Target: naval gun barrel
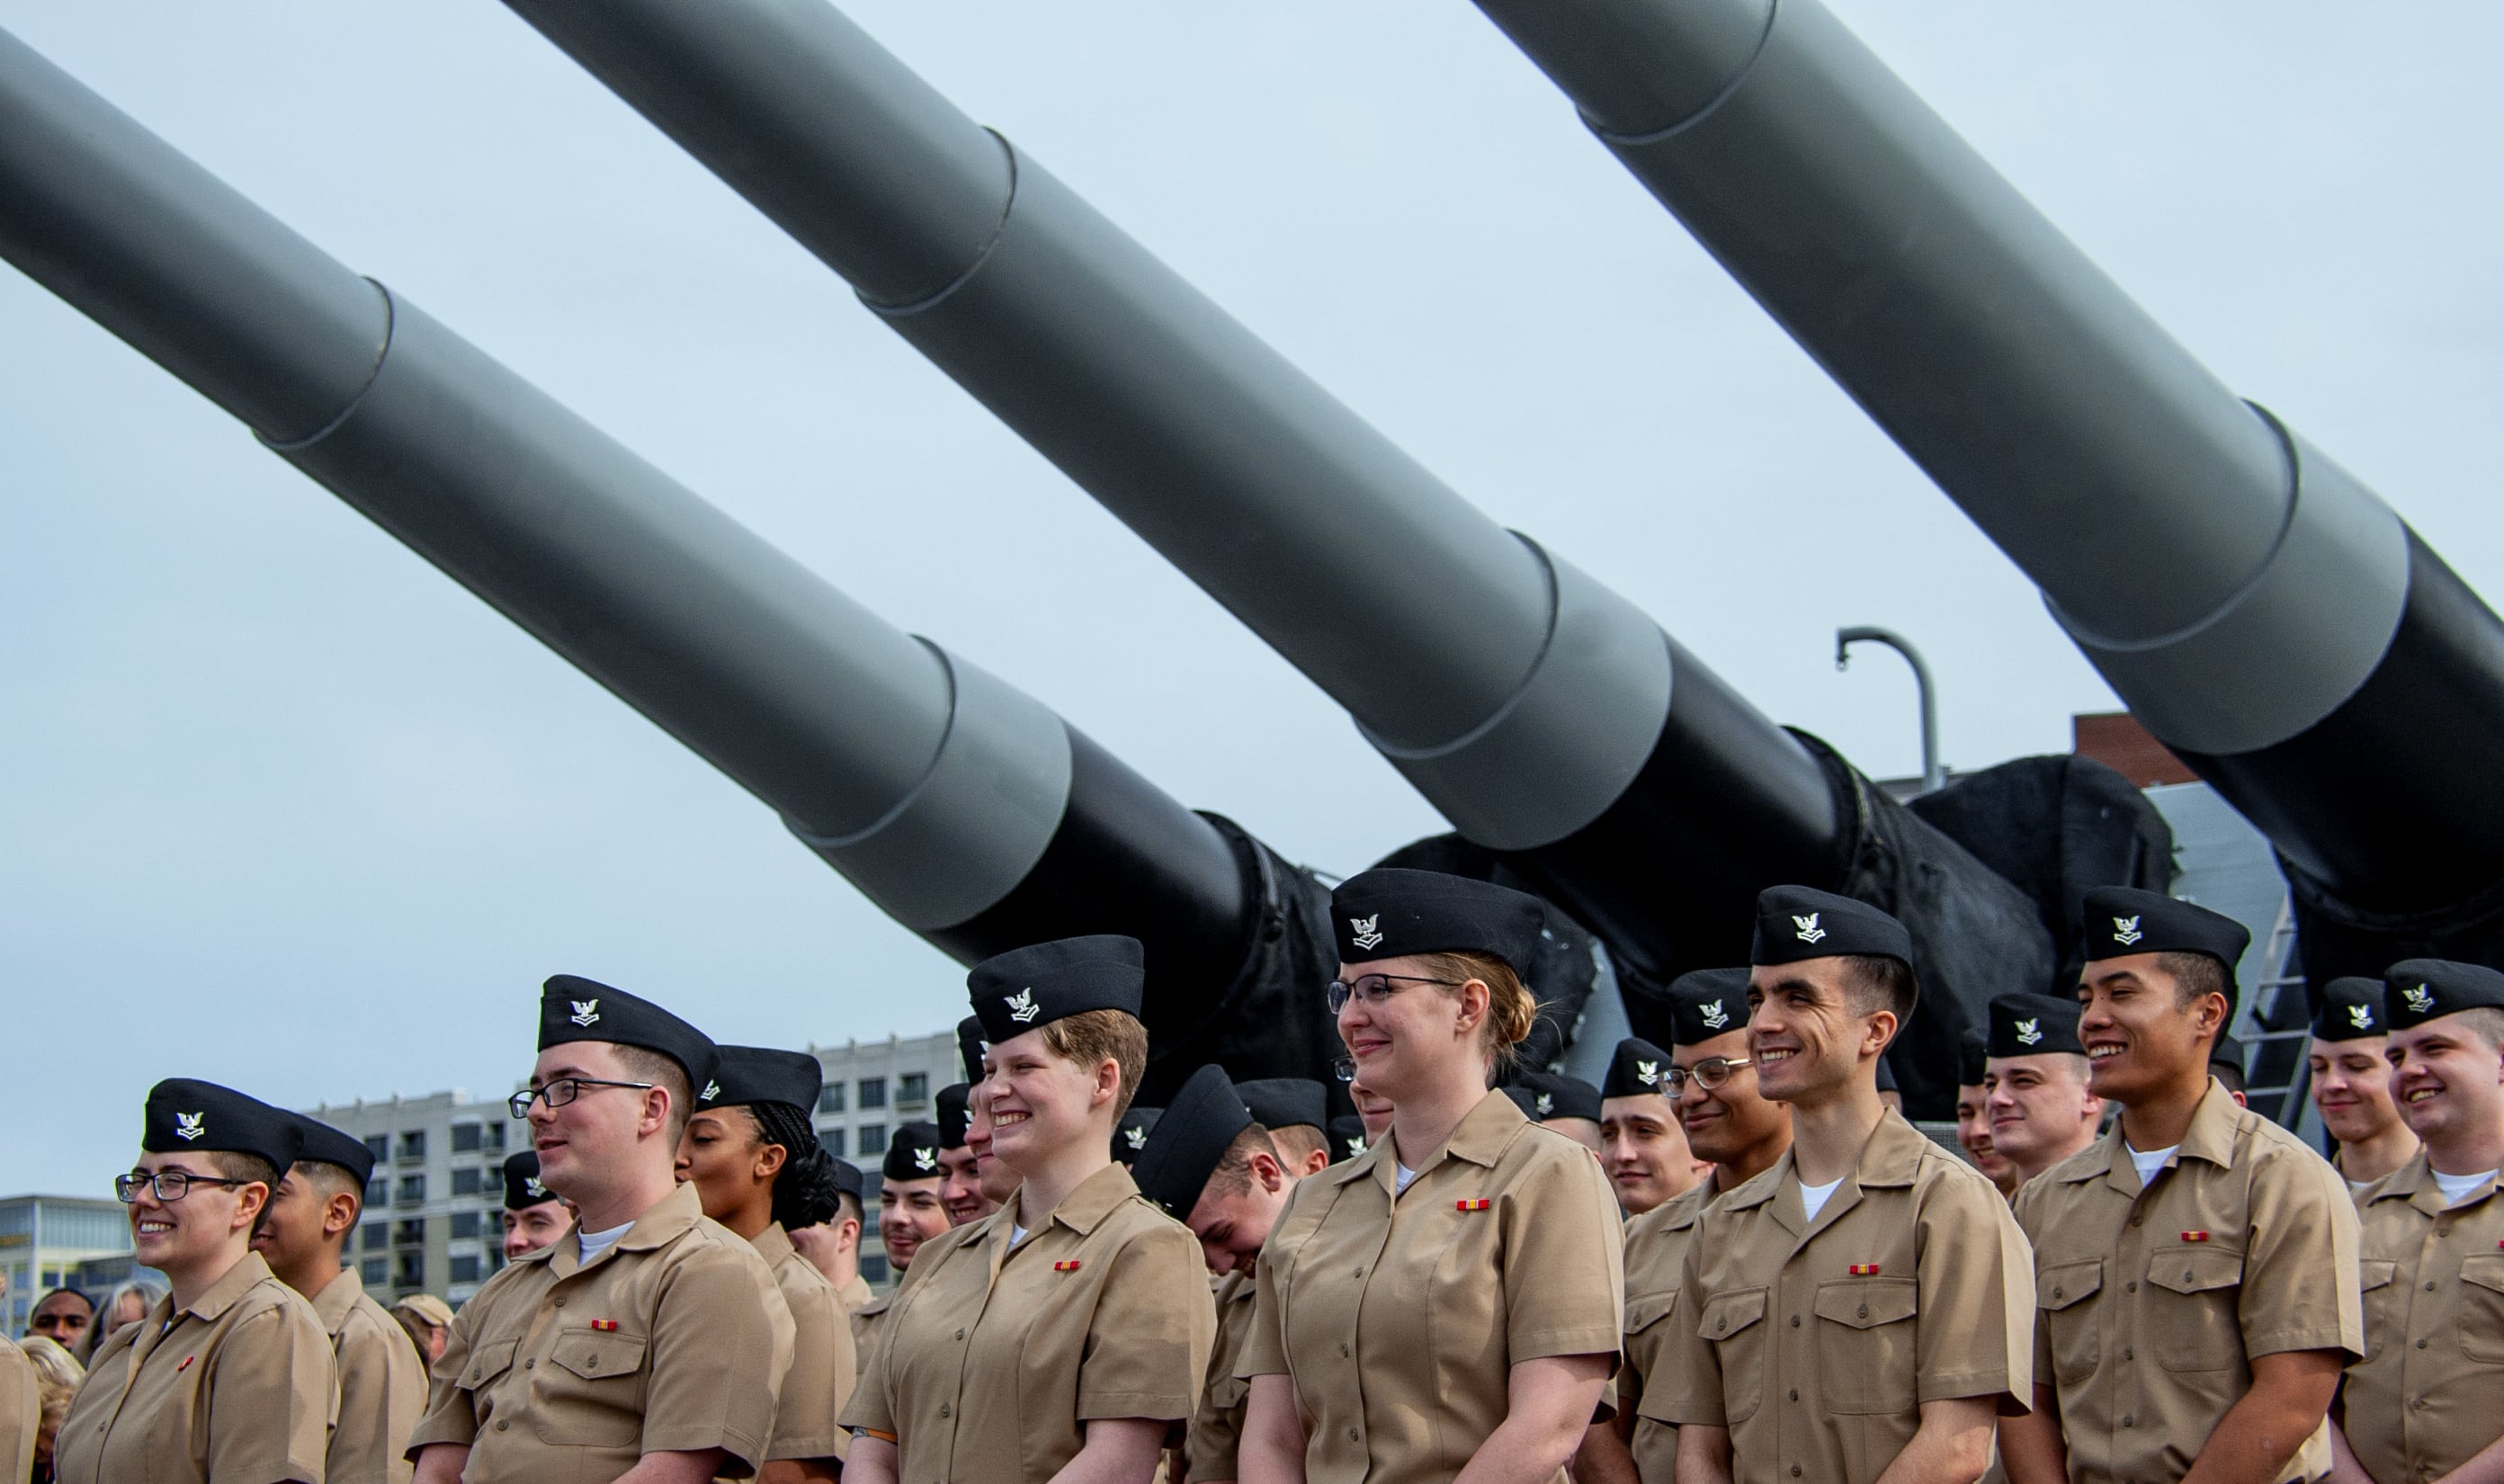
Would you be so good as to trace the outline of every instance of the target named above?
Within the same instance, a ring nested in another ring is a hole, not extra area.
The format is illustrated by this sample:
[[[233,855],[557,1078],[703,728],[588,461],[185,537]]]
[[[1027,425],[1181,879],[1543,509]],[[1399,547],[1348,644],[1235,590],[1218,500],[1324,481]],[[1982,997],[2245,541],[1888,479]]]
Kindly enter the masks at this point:
[[[2487,895],[2504,867],[2504,773],[2491,766],[2491,739],[2504,734],[2504,625],[2390,507],[2275,417],[2232,395],[1816,0],[1476,0],[1567,94],[1603,143],[2039,587],[2051,613],[2142,721],[2269,835],[2314,898],[2332,894],[2394,932],[2425,931],[2409,914]]]
[[[973,121],[834,9],[816,0],[507,0],[507,4],[845,278],[878,315],[1349,710],[1364,736],[1473,842],[1523,864],[1540,888],[1644,971],[1741,961],[1755,891],[1775,881],[1830,881],[1845,868],[1854,806],[1820,754],[1773,724],[1625,601],[1528,538],[1501,529],[1008,142]]]
[[[1319,1076],[1337,1048],[1310,989],[1331,961],[1326,890],[1227,822],[1187,811],[1039,703],[927,640],[892,627],[390,291],[350,271],[4,31],[0,31],[0,255],[243,421],[263,442],[777,810],[790,830],[897,920],[961,961],[1055,936],[1125,932],[1148,945],[1149,1018],[1165,1048],[1195,1053],[1174,1076],[1217,1055],[1278,1075]]]

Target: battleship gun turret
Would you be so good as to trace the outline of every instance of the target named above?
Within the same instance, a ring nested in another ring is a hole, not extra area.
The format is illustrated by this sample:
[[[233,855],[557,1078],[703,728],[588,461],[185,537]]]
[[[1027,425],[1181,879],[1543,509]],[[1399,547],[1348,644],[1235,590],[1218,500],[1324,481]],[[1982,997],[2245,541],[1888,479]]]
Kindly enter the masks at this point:
[[[2025,892],[1889,798],[1820,742],[1775,726],[1627,602],[1529,537],[1504,531],[1146,252],[1024,153],[969,119],[833,9],[815,0],[507,0],[507,4],[849,281],[873,311],[1348,709],[1363,735],[1459,829],[1433,861],[1502,868],[1589,925],[1638,980],[1656,983],[1685,968],[1745,961],[1754,894],[1787,880],[1849,891],[1899,913],[1913,926],[1931,1008],[1916,1018],[1895,1065],[1910,1106],[1934,1113],[1952,1103],[1956,1038],[1989,994],[2053,980],[2059,932]]]
[[[2263,408],[2240,399],[2175,341],[1816,0],[1476,0],[1567,94],[1599,139],[2039,587],[2053,616],[2144,724],[2271,838],[2292,887],[2305,971],[2313,984],[2424,953],[2504,965],[2504,778],[2489,755],[2504,727],[2504,629],[2491,609],[2376,494]]]
[[[1121,931],[1148,945],[1152,1097],[1209,1059],[1247,1075],[1321,1078],[1339,1050],[1318,991],[1335,963],[1325,886],[1229,821],[1186,810],[1038,702],[930,641],[896,630],[390,291],[331,259],[5,32],[0,32],[0,255],[244,422],[261,440],[740,783],[889,915],[962,962],[1052,936]]]

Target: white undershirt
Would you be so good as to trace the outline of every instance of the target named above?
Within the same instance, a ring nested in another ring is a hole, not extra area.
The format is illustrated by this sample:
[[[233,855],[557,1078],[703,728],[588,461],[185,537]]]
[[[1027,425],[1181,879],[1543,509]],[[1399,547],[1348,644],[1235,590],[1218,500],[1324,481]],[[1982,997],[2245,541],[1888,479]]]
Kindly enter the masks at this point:
[[[631,1222],[607,1230],[596,1232],[577,1232],[580,1263],[586,1265],[596,1260],[618,1241],[633,1226]]]
[[[2497,1175],[2496,1171],[2478,1172],[2464,1175],[2449,1175],[2429,1168],[2430,1173],[2445,1196],[2447,1205],[2456,1205]]]
[[[2151,1152],[2143,1152],[2124,1144],[2131,1157],[2143,1189],[2158,1170],[2178,1152],[2179,1144]]]
[[[1800,1181],[1799,1189],[1805,1216],[1808,1221],[1814,1222],[1825,1205],[1840,1187],[1844,1177],[1839,1177],[1833,1181],[1821,1186],[1810,1186]]]
[[[1395,1194],[1404,1193],[1419,1173],[1401,1163],[1395,1158]]]
[[[1013,1222],[1008,1246],[1013,1249],[1023,1241],[1026,1234],[1026,1228]]]

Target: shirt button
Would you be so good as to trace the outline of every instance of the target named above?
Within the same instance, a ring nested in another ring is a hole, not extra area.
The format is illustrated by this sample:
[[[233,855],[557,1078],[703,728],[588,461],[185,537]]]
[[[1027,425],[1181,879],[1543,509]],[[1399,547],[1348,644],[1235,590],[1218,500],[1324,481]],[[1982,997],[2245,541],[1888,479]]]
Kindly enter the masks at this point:
[[[504,1431],[507,1430],[509,1426],[509,1421],[503,1419],[499,1419],[496,1424],[498,1431]]]
[[[2416,1341],[2416,1348],[2422,1350],[2428,1348],[2428,1340],[2421,1338]]]
[[[1868,1317],[1868,1309],[1866,1304],[1861,1304],[1858,1309],[1857,1317],[1864,1319]]]
[[[2132,1280],[2126,1284],[2126,1293],[2135,1294],[2139,1286],[2137,1280]]]
[[[2121,1418],[2121,1423],[2124,1428],[2135,1428],[2135,1414],[2126,1414]]]
[[[2122,1353],[2122,1359],[2126,1362],[2131,1362],[2134,1358],[2133,1347],[2125,1347]]]
[[[1801,1476],[1802,1472],[1801,1467],[1795,1464],[1790,1467],[1790,1473],[1791,1477],[1796,1478]]]
[[[2061,1299],[2065,1297],[2065,1290],[2057,1286],[2053,1292],[2053,1295],[2056,1300]]]
[[[2439,1238],[2449,1237],[2449,1227],[2437,1227],[2434,1234]]]
[[[2433,1281],[2428,1281],[2422,1286],[2425,1292],[2435,1292],[2437,1286]]]
[[[2143,1225],[2144,1217],[2143,1213],[2139,1214],[2134,1214],[2129,1224],[2136,1228]]]
[[[965,1332],[963,1329],[959,1328],[955,1332],[955,1338],[961,1342],[965,1337]]]
[[[1346,1342],[1341,1342],[1339,1346],[1340,1352],[1343,1358],[1351,1357],[1352,1353],[1351,1346]]]
[[[1789,1390],[1788,1397],[1789,1400],[1792,1402],[1797,1402],[1799,1398],[1799,1394],[1796,1388]]]
[[[1348,1433],[1351,1442],[1355,1442],[1360,1440],[1360,1433],[1358,1429],[1351,1427]]]
[[[952,1411],[951,1404],[943,1402],[938,1409],[939,1414],[943,1419],[952,1416]]]
[[[536,1363],[535,1358],[525,1360],[525,1368],[528,1369],[534,1368]],[[473,1374],[473,1380],[476,1378]]]
[[[565,1306],[567,1301],[564,1297],[560,1296],[553,1299],[553,1306],[557,1308],[561,1308]]]
[[[1801,1318],[1796,1314],[1790,1317],[1790,1325],[1793,1328],[1798,1328],[1801,1324]]]

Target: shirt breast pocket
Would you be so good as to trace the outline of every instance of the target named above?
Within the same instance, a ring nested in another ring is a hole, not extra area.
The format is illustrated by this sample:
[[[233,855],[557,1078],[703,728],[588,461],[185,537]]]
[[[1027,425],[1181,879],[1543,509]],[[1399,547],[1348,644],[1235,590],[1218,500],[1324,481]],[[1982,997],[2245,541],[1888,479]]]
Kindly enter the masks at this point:
[[[2457,1332],[2464,1357],[2483,1363],[2504,1363],[2504,1253],[2472,1256],[2464,1260],[2460,1273],[2461,1291],[2457,1307]]]
[[[643,1384],[643,1368],[648,1341],[643,1336],[580,1327],[562,1329],[544,1363],[537,1366],[533,1389],[535,1432],[542,1441],[556,1445],[614,1448],[633,1445],[641,1434]]]
[[[2392,1335],[2406,1328],[2406,1290],[2396,1284],[2397,1263],[2393,1260],[2360,1260],[2360,1290],[2364,1313],[2367,1355],[2369,1359],[2380,1353]]]
[[[1916,1404],[1918,1288],[1915,1279],[1898,1277],[1829,1282],[1819,1285],[1813,1306],[1820,1322],[1816,1334],[1821,1400],[1829,1410],[1846,1414],[1892,1414],[1908,1411]]]
[[[2157,1291],[2148,1306],[2146,1330],[2156,1338],[2157,1361],[2163,1368],[2175,1371],[2213,1371],[2239,1368],[2245,1363],[2239,1315],[2243,1254],[2202,1246],[2163,1249],[2150,1256],[2146,1281]]]
[[[510,1340],[472,1347],[454,1385],[468,1397],[473,1426],[484,1428],[494,1409],[493,1394],[510,1370],[518,1349],[519,1340]]]
[[[2094,1373],[2101,1358],[2097,1306],[2088,1302],[2102,1291],[2104,1260],[2100,1259],[2051,1265],[2037,1275],[2036,1294],[2048,1338],[2056,1382],[2075,1385]]]
[[[1758,1287],[1716,1294],[1704,1303],[1698,1317],[1698,1335],[1713,1343],[1721,1370],[1725,1423],[1733,1425],[1751,1418],[1762,1401],[1766,1337],[1762,1322],[1767,1304],[1767,1289]]]

